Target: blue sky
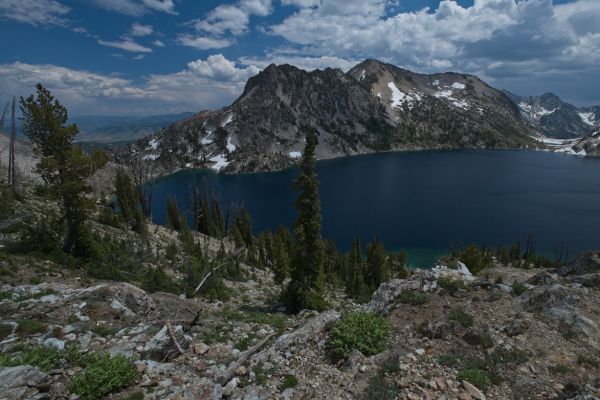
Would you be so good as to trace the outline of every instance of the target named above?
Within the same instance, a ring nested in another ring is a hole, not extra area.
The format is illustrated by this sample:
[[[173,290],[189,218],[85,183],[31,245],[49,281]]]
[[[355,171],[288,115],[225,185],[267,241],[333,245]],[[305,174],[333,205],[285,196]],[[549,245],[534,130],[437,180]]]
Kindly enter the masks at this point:
[[[492,85],[526,95],[552,91],[578,105],[600,104],[600,0],[594,0],[284,0],[0,0],[0,100],[31,93],[38,81],[50,88],[74,114],[116,115],[123,114],[144,115],[198,110],[226,106],[241,93],[246,80],[270,63],[289,63],[308,70],[327,67],[348,68],[366,58],[375,58],[419,72],[455,71],[476,74]]]

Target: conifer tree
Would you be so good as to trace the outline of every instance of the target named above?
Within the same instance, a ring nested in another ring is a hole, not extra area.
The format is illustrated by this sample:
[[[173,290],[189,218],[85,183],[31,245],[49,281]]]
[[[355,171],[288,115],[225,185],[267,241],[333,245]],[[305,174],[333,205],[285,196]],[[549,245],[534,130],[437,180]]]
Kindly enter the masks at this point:
[[[321,235],[321,213],[319,193],[319,185],[316,168],[315,150],[317,143],[317,138],[314,132],[310,132],[306,138],[306,144],[300,166],[300,174],[293,188],[300,193],[294,205],[298,212],[298,218],[295,224],[295,236],[296,242],[292,262],[291,280],[286,289],[283,297],[288,311],[297,312],[303,309],[311,309],[322,310],[327,307],[323,296],[324,279],[323,274],[323,243]]]
[[[129,225],[131,229],[138,233],[143,233],[145,230],[145,220],[137,201],[137,192],[129,175],[124,168],[118,168],[115,179],[115,191],[119,208],[124,221]]]
[[[169,197],[166,204],[167,218],[167,225],[177,232],[180,232],[182,228],[182,218],[176,201],[173,197]]]
[[[94,251],[89,230],[85,225],[93,202],[85,195],[92,191],[86,180],[107,163],[107,157],[103,152],[95,151],[86,156],[80,146],[74,146],[73,141],[79,130],[75,124],[67,125],[68,117],[67,109],[46,90],[41,84],[37,84],[37,96],[32,95],[27,98],[20,97],[20,108],[22,112],[23,130],[34,146],[34,151],[40,158],[37,168],[44,182],[50,188],[50,194],[61,202],[61,209],[66,230],[63,242],[63,251],[82,256],[92,256]]]
[[[367,266],[365,280],[371,292],[373,292],[378,288],[380,284],[388,280],[390,275],[390,268],[383,244],[377,235],[373,241],[367,245],[367,261],[366,259]]]

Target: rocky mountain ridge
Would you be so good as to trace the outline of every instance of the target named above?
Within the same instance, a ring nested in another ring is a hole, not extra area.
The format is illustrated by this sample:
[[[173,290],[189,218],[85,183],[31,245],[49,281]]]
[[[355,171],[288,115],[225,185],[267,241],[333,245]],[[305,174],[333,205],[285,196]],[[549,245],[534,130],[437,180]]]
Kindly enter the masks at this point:
[[[138,142],[137,149],[147,159],[157,160],[171,167],[210,167],[218,171],[233,173],[282,169],[294,164],[301,155],[304,135],[311,129],[317,132],[320,141],[316,152],[319,159],[385,151],[427,149],[483,148],[520,148],[541,146],[532,138],[537,135],[533,128],[521,118],[518,108],[505,94],[489,86],[474,76],[451,73],[428,75],[414,73],[374,60],[366,60],[346,73],[338,69],[329,69],[306,72],[290,65],[270,66],[248,80],[243,93],[231,106],[215,111],[204,111],[174,124],[155,135]]]
[[[519,107],[522,115],[532,124],[543,133],[546,137],[560,139],[570,139],[584,136],[588,134],[596,127],[600,126],[600,106],[578,108],[568,103],[564,102],[556,95],[552,93],[546,93],[540,96],[523,97],[504,91]]]

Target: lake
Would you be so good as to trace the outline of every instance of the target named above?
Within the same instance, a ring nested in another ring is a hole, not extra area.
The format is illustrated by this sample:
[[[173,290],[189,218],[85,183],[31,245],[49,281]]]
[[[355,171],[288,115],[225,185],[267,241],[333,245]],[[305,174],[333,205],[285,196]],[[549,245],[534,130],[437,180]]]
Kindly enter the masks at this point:
[[[452,245],[466,245],[472,242],[484,245],[511,244],[530,235],[536,239],[538,252],[553,256],[557,246],[564,242],[568,245],[570,257],[585,249],[600,248],[600,159],[584,158],[546,152],[510,150],[432,151],[375,154],[320,161],[318,167],[323,217],[323,236],[334,240],[341,249],[347,250],[355,236],[361,236],[363,244],[378,234],[389,250],[406,250],[413,266],[430,267],[437,256],[448,253]],[[191,204],[191,187],[208,185],[217,192],[224,205],[233,202],[245,206],[251,213],[255,232],[285,224],[290,227],[297,216],[292,204],[297,194],[290,188],[299,171],[293,168],[277,172],[231,175],[221,175],[205,170],[184,170],[158,180],[154,189],[153,214],[155,222],[164,224],[166,198],[174,195],[183,211]]]

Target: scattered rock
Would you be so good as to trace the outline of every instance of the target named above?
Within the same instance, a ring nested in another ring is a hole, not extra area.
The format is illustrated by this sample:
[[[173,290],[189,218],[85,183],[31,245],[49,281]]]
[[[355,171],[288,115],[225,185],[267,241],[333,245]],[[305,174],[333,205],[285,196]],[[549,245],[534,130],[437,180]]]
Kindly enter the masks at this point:
[[[462,383],[463,387],[466,389],[472,399],[473,398],[479,400],[486,400],[486,398],[484,394],[476,387],[470,383],[466,381],[463,380]]]
[[[30,366],[18,366],[16,367],[0,367],[0,399],[17,400],[27,400],[39,398],[38,393],[47,391],[51,383],[51,379],[48,375],[37,368]]]

